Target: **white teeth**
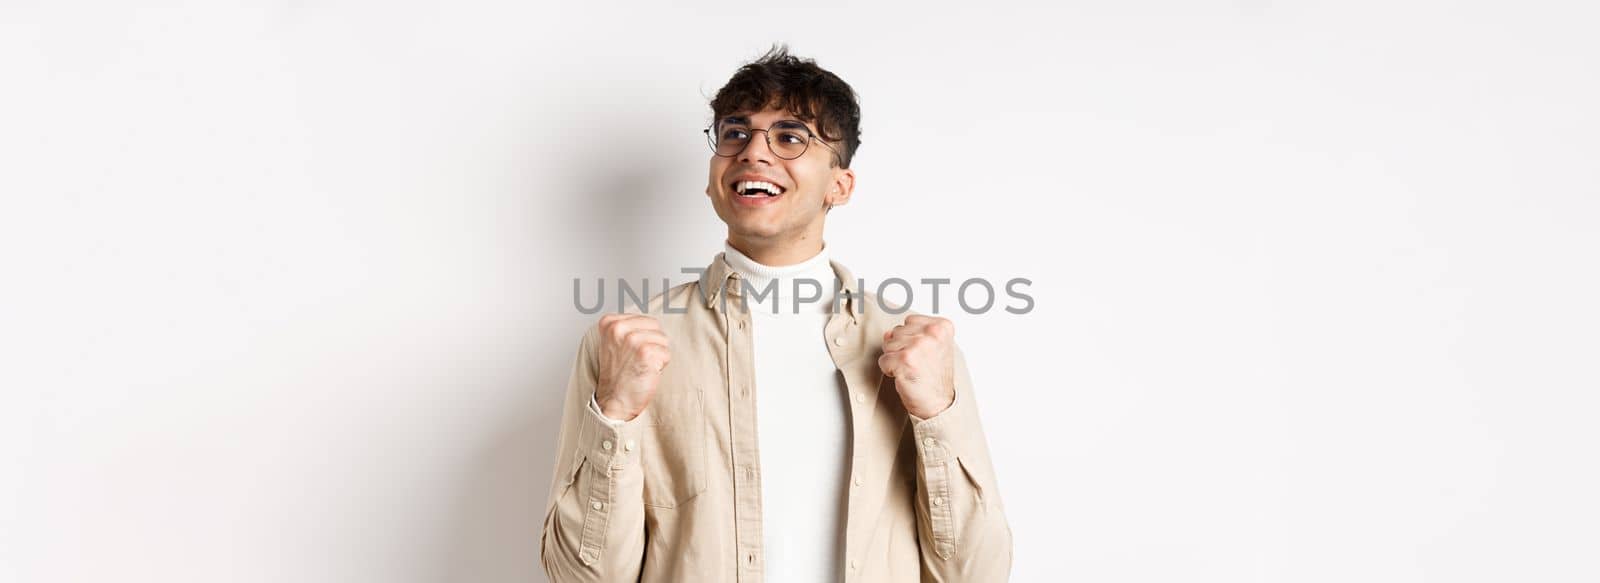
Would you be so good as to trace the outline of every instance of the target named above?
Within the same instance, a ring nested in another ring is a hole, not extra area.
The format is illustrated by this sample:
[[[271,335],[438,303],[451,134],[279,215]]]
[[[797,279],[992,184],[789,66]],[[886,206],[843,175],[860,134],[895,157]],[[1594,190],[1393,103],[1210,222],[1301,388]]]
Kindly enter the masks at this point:
[[[753,188],[761,188],[775,194],[780,194],[784,191],[775,184],[762,181],[741,181],[735,184],[735,190],[742,195],[749,190]]]

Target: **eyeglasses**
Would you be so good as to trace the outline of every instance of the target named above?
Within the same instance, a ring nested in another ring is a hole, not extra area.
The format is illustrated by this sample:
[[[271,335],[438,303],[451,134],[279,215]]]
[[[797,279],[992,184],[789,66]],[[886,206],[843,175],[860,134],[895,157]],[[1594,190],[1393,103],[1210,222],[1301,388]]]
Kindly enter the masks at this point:
[[[753,132],[766,132],[767,147],[779,158],[789,160],[797,159],[806,152],[811,141],[815,140],[833,152],[834,156],[838,158],[838,151],[821,139],[815,136],[805,124],[791,120],[777,121],[769,129],[753,129],[740,124],[729,124],[703,129],[714,155],[725,157],[733,157],[739,155],[750,143]]]

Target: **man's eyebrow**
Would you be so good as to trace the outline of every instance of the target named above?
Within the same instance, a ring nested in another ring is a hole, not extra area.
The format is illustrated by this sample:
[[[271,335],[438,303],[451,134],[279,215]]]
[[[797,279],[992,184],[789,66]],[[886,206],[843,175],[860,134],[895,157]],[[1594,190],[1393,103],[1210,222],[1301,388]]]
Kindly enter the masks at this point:
[[[748,116],[734,115],[722,118],[717,125],[720,126],[732,124],[747,126],[751,125]],[[793,118],[786,118],[773,121],[774,125],[785,122],[791,122],[801,125],[809,132],[814,134],[817,132],[811,128],[809,124],[801,120]]]
[[[731,115],[721,119],[719,123],[728,124],[735,124],[750,125],[750,120],[748,116],[738,115]],[[791,122],[809,126],[805,121],[794,118],[782,118],[773,123]]]

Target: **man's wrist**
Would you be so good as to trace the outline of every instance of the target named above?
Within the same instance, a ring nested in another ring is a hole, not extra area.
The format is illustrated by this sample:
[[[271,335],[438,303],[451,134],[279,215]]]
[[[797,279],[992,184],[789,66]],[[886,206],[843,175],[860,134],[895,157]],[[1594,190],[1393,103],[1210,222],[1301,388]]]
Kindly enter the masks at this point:
[[[629,408],[619,404],[613,399],[601,399],[597,397],[596,402],[600,409],[602,415],[609,419],[625,422],[633,420],[639,413]]]
[[[927,419],[935,416],[947,410],[954,405],[955,395],[953,390],[943,402],[929,406],[921,406],[914,409],[908,407],[907,411],[916,417],[923,419]]]

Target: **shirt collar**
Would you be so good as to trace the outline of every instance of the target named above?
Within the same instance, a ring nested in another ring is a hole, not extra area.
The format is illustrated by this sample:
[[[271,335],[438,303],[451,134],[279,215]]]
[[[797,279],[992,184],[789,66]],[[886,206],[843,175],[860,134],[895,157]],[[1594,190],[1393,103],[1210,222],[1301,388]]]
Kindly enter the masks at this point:
[[[724,293],[736,297],[740,294],[740,275],[728,261],[726,252],[719,252],[705,270],[700,273],[699,289],[706,306],[720,312],[727,302],[722,301]],[[847,268],[829,257],[828,263],[837,278],[842,290],[839,295],[844,300],[846,309],[844,313],[848,314],[852,321],[856,320],[863,310],[861,292],[857,280]],[[835,290],[824,290],[825,295]]]

